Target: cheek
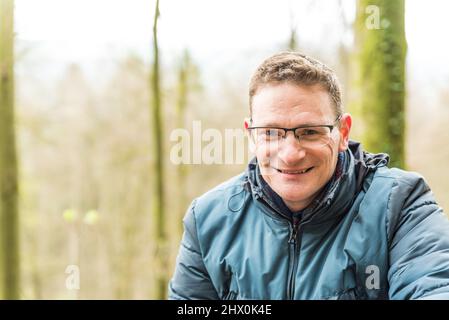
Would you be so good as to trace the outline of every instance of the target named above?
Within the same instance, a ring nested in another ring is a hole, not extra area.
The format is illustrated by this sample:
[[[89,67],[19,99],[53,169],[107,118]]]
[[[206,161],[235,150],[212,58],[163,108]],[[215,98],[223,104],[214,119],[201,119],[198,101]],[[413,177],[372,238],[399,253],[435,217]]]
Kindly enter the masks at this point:
[[[317,155],[317,162],[321,167],[322,165],[322,170],[320,170],[320,176],[327,179],[330,175],[332,175],[335,169],[337,158],[338,151],[337,146],[328,146],[326,150],[319,155]]]
[[[258,161],[262,164],[267,163],[271,160],[270,159],[273,154],[274,153],[270,151],[270,149],[264,146],[258,146],[256,150],[256,155],[258,159]]]

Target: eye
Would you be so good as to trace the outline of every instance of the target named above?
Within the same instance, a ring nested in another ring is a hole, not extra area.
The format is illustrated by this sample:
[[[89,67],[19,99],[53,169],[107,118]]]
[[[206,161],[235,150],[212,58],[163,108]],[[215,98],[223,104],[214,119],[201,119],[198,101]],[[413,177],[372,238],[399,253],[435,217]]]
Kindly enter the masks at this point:
[[[266,136],[270,136],[272,137],[277,136],[279,135],[278,130],[274,129],[265,129],[264,132],[265,130],[265,134]]]
[[[296,135],[305,139],[312,139],[319,138],[323,136],[327,136],[329,133],[329,131],[327,127],[308,127],[306,128],[302,128],[297,131],[296,130]]]
[[[269,139],[276,139],[282,136],[282,130],[281,130],[274,128],[261,128],[259,131],[259,135],[260,137],[268,140]]]
[[[303,136],[307,136],[320,134],[317,130],[309,128],[310,129],[303,129],[300,134]]]

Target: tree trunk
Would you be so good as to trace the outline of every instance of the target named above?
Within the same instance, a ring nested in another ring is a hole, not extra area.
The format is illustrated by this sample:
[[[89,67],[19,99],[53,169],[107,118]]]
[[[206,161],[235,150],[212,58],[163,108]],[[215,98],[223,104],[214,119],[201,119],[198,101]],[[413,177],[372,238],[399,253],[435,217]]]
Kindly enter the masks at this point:
[[[404,152],[405,112],[405,73],[406,43],[404,27],[404,0],[361,0],[357,1],[356,33],[358,82],[360,86],[358,101],[364,123],[363,140],[366,149],[371,152],[385,152],[391,155],[391,166],[404,168],[405,164]]]
[[[13,22],[14,4],[13,0],[0,0],[0,204],[1,262],[0,271],[2,276],[0,280],[2,285],[2,297],[6,299],[19,299],[19,278],[20,274],[19,261],[18,212],[18,181],[16,148],[14,126],[14,73],[13,69],[14,57],[14,37]]]
[[[290,34],[288,44],[288,50],[291,51],[297,51],[298,49],[297,42],[297,38],[296,29],[292,26],[290,29]]]
[[[288,51],[298,51],[297,34],[297,24],[295,15],[293,10],[290,8],[289,12],[290,14],[290,33],[287,46]]]
[[[168,278],[167,274],[168,252],[167,239],[165,229],[164,192],[163,139],[163,134],[161,108],[159,52],[158,49],[157,26],[159,15],[159,0],[157,0],[156,4],[153,28],[153,66],[151,82],[152,102],[151,108],[152,122],[152,141],[154,162],[153,165],[153,187],[152,208],[154,232],[154,238],[156,250],[155,254],[156,272],[156,299],[165,299],[167,294]]]

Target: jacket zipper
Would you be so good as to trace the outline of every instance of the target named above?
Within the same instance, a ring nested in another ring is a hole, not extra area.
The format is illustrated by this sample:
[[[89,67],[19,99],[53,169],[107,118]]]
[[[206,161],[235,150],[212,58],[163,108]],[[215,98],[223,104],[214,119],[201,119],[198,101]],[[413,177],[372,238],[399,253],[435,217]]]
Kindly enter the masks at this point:
[[[295,284],[295,277],[296,271],[298,264],[299,253],[296,253],[297,249],[297,237],[301,220],[297,217],[293,217],[293,223],[289,222],[290,229],[291,229],[290,235],[288,240],[289,250],[289,263],[288,272],[287,295],[287,299],[292,300],[294,296]],[[280,215],[286,220],[290,220],[282,214],[277,212],[273,210],[269,204],[257,193],[255,195],[257,200],[264,202],[266,204],[268,211],[270,211],[275,215]]]
[[[299,229],[299,219],[294,218],[289,239],[288,241],[289,247],[289,254],[290,258],[289,265],[288,278],[287,299],[291,301],[294,297],[295,285],[295,276],[298,263],[299,254],[297,254],[297,237]]]

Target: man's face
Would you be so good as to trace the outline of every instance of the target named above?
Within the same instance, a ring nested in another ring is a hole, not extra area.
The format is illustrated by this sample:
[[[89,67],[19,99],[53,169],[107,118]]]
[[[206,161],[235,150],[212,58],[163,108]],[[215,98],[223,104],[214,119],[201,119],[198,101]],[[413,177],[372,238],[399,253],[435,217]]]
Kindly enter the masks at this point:
[[[351,124],[351,118],[349,114],[344,114],[340,121],[341,127],[333,127],[327,144],[312,148],[306,147],[297,140],[292,132],[288,132],[286,137],[275,144],[256,141],[252,148],[255,153],[264,179],[270,186],[284,201],[291,210],[298,211],[308,206],[317,194],[331,178],[336,168],[338,152],[346,150]],[[329,94],[320,85],[308,86],[303,86],[287,83],[282,83],[262,86],[253,98],[252,111],[252,123],[245,122],[245,126],[260,127],[275,127],[292,128],[304,125],[330,125],[335,124],[336,114]],[[297,173],[307,169],[306,173]]]

